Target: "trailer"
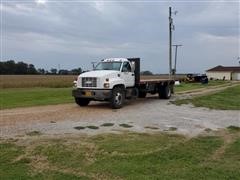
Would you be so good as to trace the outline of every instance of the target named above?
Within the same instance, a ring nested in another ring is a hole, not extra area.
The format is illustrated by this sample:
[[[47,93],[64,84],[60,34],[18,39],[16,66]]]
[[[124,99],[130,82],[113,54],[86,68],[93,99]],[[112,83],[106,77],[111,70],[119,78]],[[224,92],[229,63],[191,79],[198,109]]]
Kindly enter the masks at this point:
[[[98,63],[94,70],[80,74],[75,82],[75,87],[72,92],[73,97],[75,98],[75,102],[80,106],[86,106],[92,101],[106,101],[110,102],[111,107],[115,109],[121,108],[124,104],[125,100],[127,99],[146,98],[147,93],[154,94],[158,94],[159,99],[169,99],[174,91],[174,80],[170,78],[168,79],[141,79],[140,74],[140,58],[109,58],[105,59]]]

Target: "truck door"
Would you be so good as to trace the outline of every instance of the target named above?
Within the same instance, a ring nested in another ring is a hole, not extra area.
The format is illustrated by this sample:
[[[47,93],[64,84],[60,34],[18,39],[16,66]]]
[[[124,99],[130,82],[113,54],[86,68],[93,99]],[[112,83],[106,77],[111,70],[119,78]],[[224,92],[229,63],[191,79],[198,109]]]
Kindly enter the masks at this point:
[[[134,72],[132,72],[130,63],[128,62],[124,62],[123,64],[122,71],[122,75],[125,82],[126,87],[133,87],[135,83],[135,76]]]

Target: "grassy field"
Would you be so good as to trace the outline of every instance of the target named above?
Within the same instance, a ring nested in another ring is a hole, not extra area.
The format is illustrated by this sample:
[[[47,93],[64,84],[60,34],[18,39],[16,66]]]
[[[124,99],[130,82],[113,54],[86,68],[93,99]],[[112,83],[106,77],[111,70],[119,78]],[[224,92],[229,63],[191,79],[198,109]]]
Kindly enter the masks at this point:
[[[71,87],[73,86],[73,82],[77,76],[76,75],[72,76],[74,75],[0,75],[0,88],[24,88],[41,87],[56,88]]]
[[[196,97],[192,99],[183,99],[175,101],[174,103],[178,105],[192,103],[194,106],[199,107],[206,107],[212,109],[231,110],[240,110],[240,85],[238,86],[232,87],[217,93],[209,95],[202,96],[200,97]]]
[[[159,134],[139,134],[133,133],[100,135],[89,137],[54,138],[50,139],[40,137],[42,135],[30,136],[20,140],[0,140],[0,173],[1,179],[93,179],[170,179],[239,179],[240,175],[240,161],[239,157],[240,151],[240,129],[235,127],[228,130],[213,133],[208,131],[209,135],[200,136],[190,139],[179,135]]]
[[[179,93],[177,92],[189,91],[199,89],[210,88],[215,86],[226,85],[231,84],[231,82],[229,81],[225,81],[220,80],[216,81],[209,81],[209,83],[208,84],[194,83],[184,83],[184,82],[177,86],[175,86],[175,92],[176,92]]]
[[[19,107],[23,107],[41,105],[48,105],[55,104],[68,103],[73,102],[73,97],[71,96],[71,92],[72,88],[13,88],[11,89],[0,89],[0,109],[12,108]]]
[[[60,76],[44,75],[46,76],[40,75],[18,75],[20,76],[12,75],[1,75],[0,88],[0,109],[31,106],[42,105],[57,104],[73,102],[73,98],[71,96],[71,88],[73,84],[73,81],[76,76]],[[227,81],[210,81],[208,85],[203,85],[199,83],[183,83],[176,87],[176,92],[180,92],[184,91],[197,89],[202,88],[208,88],[213,87],[219,85],[226,85],[231,83]],[[146,79],[150,79],[159,78],[159,76],[143,76],[142,78]]]

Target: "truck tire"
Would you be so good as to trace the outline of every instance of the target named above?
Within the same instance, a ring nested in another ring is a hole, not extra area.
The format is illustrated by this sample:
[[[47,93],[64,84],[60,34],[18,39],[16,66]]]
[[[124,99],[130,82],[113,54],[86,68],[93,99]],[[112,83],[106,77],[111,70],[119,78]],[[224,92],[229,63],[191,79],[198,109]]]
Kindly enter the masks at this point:
[[[76,105],[77,104],[80,106],[87,106],[89,104],[90,100],[85,98],[75,98]]]
[[[139,91],[139,93],[138,97],[141,98],[145,98],[147,93],[142,91]]]
[[[160,86],[159,91],[159,98],[162,99],[169,99],[171,96],[171,89],[169,85],[165,86]]]
[[[112,97],[110,101],[111,103],[111,107],[114,109],[118,109],[122,107],[124,103],[125,99],[125,96],[124,89],[120,87],[115,87],[112,91]]]

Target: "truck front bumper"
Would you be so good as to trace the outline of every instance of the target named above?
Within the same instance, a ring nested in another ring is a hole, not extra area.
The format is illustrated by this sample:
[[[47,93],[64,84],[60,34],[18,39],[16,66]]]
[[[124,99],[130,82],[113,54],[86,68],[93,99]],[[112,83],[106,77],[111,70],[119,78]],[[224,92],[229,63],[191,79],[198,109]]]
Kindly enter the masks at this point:
[[[76,98],[86,98],[94,100],[107,100],[111,98],[111,89],[81,89],[80,88],[72,90],[72,96]]]

